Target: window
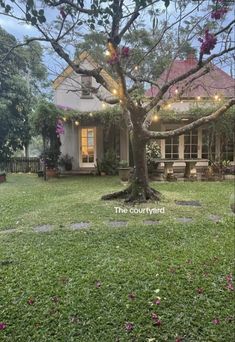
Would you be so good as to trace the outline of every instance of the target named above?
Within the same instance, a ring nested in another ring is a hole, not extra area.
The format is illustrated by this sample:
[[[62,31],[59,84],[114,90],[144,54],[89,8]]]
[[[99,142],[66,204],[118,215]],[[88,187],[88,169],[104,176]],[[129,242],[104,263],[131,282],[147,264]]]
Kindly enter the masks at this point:
[[[91,92],[92,80],[91,76],[82,75],[81,78],[81,97],[84,98],[91,98],[92,96]]]
[[[184,135],[184,159],[196,159],[198,156],[198,132],[197,130],[194,130],[190,131]]]
[[[203,129],[202,132],[202,158],[204,159],[215,160],[215,135],[213,131],[208,129]]]
[[[178,159],[179,157],[179,137],[177,136],[173,137],[168,137],[165,141],[165,158],[170,159]]]

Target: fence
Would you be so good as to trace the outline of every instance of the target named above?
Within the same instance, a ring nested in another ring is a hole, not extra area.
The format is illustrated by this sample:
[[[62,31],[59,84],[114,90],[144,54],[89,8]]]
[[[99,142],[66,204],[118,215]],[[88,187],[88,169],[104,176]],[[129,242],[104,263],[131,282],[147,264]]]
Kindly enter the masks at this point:
[[[22,157],[18,157],[16,158],[12,158],[7,161],[0,163],[0,170],[5,170],[3,171],[15,173],[20,172],[25,173],[30,172],[35,173],[39,171],[40,169],[40,162],[39,158],[33,158],[35,157],[28,158]]]

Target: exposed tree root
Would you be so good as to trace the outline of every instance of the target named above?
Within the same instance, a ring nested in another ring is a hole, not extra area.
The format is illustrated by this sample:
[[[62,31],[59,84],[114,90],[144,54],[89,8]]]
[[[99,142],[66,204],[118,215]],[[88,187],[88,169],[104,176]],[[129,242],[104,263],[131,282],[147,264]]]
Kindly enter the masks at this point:
[[[145,188],[147,189],[141,188],[137,189],[132,184],[127,188],[121,191],[120,191],[102,196],[101,200],[107,200],[124,199],[125,202],[130,203],[144,203],[148,201],[160,201],[161,197],[161,193],[156,190],[150,187]]]

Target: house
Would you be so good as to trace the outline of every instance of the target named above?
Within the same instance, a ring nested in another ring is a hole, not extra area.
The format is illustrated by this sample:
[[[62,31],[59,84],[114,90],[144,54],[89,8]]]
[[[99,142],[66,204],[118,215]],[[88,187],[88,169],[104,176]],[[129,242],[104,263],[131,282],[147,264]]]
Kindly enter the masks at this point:
[[[101,121],[94,120],[93,113],[105,111],[106,105],[88,90],[86,86],[94,88],[99,87],[99,93],[107,96],[111,96],[106,89],[96,83],[94,78],[76,74],[71,67],[67,67],[60,76],[56,78],[53,84],[55,92],[55,104],[60,107],[84,113],[83,120],[70,119],[65,121],[65,133],[61,138],[62,145],[61,150],[62,154],[68,154],[73,157],[73,172],[90,172],[95,169],[96,160],[102,160],[104,153],[110,149],[114,150],[121,160],[128,160],[132,165],[132,158],[128,132],[125,123],[111,126],[107,129]],[[210,71],[199,78],[194,78],[191,82],[185,81],[171,87],[165,95],[163,109],[152,117],[151,130],[170,130],[183,125],[195,119],[195,112],[205,110],[220,103],[224,100],[234,96],[234,79],[215,65],[210,65]],[[234,161],[234,145],[232,140],[222,144],[222,136],[216,133],[210,140],[209,127],[202,127],[181,136],[159,141],[162,159],[173,160],[175,169],[181,172],[185,165],[184,160],[199,159],[196,165],[200,170],[208,166],[208,159],[220,158],[223,151],[223,159]],[[174,60],[169,69],[164,71],[156,81],[160,86],[166,82],[189,70],[196,65],[197,61],[193,55],[189,55],[186,60]],[[91,69],[98,68],[97,64],[88,53],[84,52],[79,56],[80,67]],[[102,70],[102,75],[112,88],[116,88],[117,84],[107,72]],[[154,86],[147,90],[145,96],[148,101],[157,94],[158,88]],[[175,114],[169,116],[169,113]]]
[[[95,120],[93,113],[101,112],[107,110],[108,105],[105,104],[94,95],[86,88],[99,88],[99,95],[111,96],[106,89],[98,84],[94,78],[88,76],[76,74],[69,65],[53,82],[54,92],[54,103],[60,108],[77,111],[84,114],[82,122],[78,121],[77,119],[65,118],[64,126],[65,128],[65,134],[61,136],[61,150],[62,154],[67,154],[73,157],[73,172],[88,173],[94,171],[97,160],[102,160],[105,152],[112,148],[121,160],[129,160],[129,137],[127,129],[124,125],[118,125],[111,122],[108,128],[104,126],[103,120]],[[79,56],[78,62],[82,68],[93,69],[99,66],[88,53],[84,52]],[[117,84],[107,72],[102,69],[101,74],[109,84],[111,88],[117,88]]]

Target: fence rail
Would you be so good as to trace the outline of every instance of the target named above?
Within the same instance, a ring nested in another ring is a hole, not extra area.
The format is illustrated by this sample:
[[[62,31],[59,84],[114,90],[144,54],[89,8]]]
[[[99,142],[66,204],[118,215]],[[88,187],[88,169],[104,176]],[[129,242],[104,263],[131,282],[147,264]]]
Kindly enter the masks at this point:
[[[7,172],[17,173],[20,172],[25,173],[30,172],[35,173],[39,171],[40,167],[40,159],[38,158],[32,157],[28,158],[22,157],[18,157],[16,158],[12,158],[7,161],[3,162],[0,162],[0,170],[4,170]]]

